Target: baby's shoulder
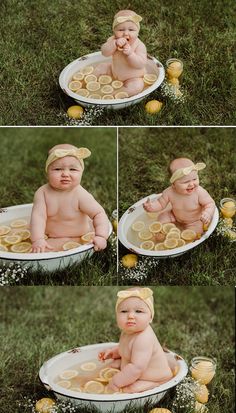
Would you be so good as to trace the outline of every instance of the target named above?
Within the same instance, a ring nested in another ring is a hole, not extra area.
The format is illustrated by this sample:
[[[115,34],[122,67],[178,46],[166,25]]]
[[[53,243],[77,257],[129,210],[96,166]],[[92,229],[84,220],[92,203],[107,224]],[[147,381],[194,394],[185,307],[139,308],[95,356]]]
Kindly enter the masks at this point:
[[[47,184],[45,184],[43,185],[36,190],[35,195],[39,195],[39,196],[44,194],[44,193],[48,191],[49,185]]]

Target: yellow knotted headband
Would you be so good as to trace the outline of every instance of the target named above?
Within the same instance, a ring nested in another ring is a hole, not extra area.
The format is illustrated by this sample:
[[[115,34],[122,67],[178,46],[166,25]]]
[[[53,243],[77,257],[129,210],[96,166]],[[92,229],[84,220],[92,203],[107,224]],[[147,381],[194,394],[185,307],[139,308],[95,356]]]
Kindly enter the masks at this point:
[[[149,308],[151,313],[151,319],[153,319],[154,315],[154,309],[153,294],[152,290],[146,287],[143,287],[145,288],[134,290],[136,289],[125,290],[119,291],[117,294],[118,300],[117,298],[116,307],[116,312],[118,308],[118,307],[121,303],[122,302],[128,298],[133,297],[135,297],[139,298],[146,303],[146,304]]]
[[[205,168],[206,166],[206,164],[204,163],[197,163],[188,167],[182,168],[177,169],[172,175],[170,179],[170,183],[172,184],[173,183],[177,180],[183,177],[188,175],[193,171],[199,171]]]
[[[83,159],[84,159],[90,156],[91,154],[90,150],[86,148],[74,148],[70,149],[54,149],[49,155],[46,161],[45,169],[47,173],[48,166],[56,160],[67,156],[72,156],[78,159],[79,160],[83,170],[84,168],[84,164]]]
[[[119,16],[115,17],[113,23],[113,30],[118,24],[123,23],[127,21],[133,21],[131,22],[135,23],[138,28],[138,30],[140,29],[140,25],[139,23],[142,19],[142,17],[136,14],[135,15]]]

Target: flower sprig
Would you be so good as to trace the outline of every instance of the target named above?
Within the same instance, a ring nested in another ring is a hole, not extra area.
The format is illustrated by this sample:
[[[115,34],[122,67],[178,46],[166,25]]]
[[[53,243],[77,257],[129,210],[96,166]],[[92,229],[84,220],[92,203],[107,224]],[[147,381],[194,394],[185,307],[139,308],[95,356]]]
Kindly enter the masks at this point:
[[[103,114],[105,109],[102,107],[98,105],[94,105],[90,107],[85,109],[83,115],[78,119],[73,118],[69,117],[66,113],[60,112],[57,116],[63,121],[63,125],[70,126],[91,126],[96,124],[99,117]]]
[[[8,265],[4,263],[2,267],[0,269],[0,286],[8,286],[17,284],[20,281],[27,275],[27,269],[23,267],[18,263],[12,263],[8,264]]]
[[[142,282],[148,278],[149,272],[155,268],[159,265],[159,259],[154,258],[152,257],[148,257],[140,256],[138,261],[136,265],[132,268],[125,268],[121,263],[119,274],[122,281],[130,281],[134,280],[135,281]]]

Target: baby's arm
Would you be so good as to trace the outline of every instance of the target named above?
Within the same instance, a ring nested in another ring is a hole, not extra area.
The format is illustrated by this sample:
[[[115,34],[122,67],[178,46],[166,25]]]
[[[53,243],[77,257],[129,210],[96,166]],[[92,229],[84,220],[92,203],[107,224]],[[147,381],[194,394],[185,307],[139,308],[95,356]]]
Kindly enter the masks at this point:
[[[98,359],[101,361],[105,361],[107,359],[119,359],[121,357],[119,353],[119,346],[117,346],[110,349],[108,349],[99,353],[98,355]]]
[[[146,202],[143,204],[143,208],[148,212],[158,212],[166,208],[166,207],[170,201],[168,194],[168,189],[164,191],[163,192],[163,193],[159,198],[152,201],[148,198]]]
[[[215,209],[215,203],[214,201],[206,190],[201,187],[199,189],[199,202],[203,208],[202,211],[201,218],[200,218],[203,223],[207,225],[210,223],[214,213]]]
[[[128,42],[123,48],[123,52],[126,56],[127,54],[127,59],[130,65],[131,66],[136,69],[140,69],[144,68],[147,62],[147,53],[146,48],[144,44],[140,42],[140,43],[134,51],[133,52]]]
[[[113,36],[109,38],[106,43],[102,45],[101,50],[102,55],[106,57],[108,57],[114,54],[114,53],[117,49],[116,40],[114,36]]]
[[[34,198],[32,211],[31,216],[30,228],[32,245],[32,252],[35,253],[44,252],[46,248],[50,250],[53,248],[48,244],[44,238],[47,218],[47,212],[43,189],[41,186],[36,192]]]

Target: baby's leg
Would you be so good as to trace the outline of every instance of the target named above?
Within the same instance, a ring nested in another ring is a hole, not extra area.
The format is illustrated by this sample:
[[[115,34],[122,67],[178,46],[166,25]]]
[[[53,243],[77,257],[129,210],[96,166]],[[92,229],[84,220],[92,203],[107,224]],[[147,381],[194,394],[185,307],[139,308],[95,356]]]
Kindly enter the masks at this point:
[[[130,97],[135,95],[141,92],[144,88],[144,82],[142,78],[132,78],[134,79],[129,79],[124,82],[124,86],[120,89],[119,88],[119,92],[122,91],[127,92],[129,96]]]
[[[109,63],[104,63],[98,64],[95,68],[93,72],[94,75],[98,77],[102,75],[110,75],[110,76],[112,75],[111,68],[111,63],[107,62]]]
[[[80,242],[80,238],[79,237],[75,237],[71,238],[69,237],[66,237],[62,238],[48,238],[47,241],[49,245],[54,249],[49,251],[54,252],[63,251],[63,246],[66,242],[70,241],[74,241],[79,243]]]
[[[136,393],[141,392],[152,389],[155,387],[156,387],[163,383],[149,381],[143,380],[137,380],[137,381],[129,385],[122,388],[122,392],[127,393]]]
[[[174,215],[171,211],[166,211],[159,213],[157,216],[157,220],[163,224],[166,223],[175,223],[176,221],[176,219]]]
[[[188,224],[187,223],[184,227],[184,229],[190,229],[196,232],[197,235],[200,236],[202,235],[204,231],[203,230],[203,222],[199,220],[192,223]]]

